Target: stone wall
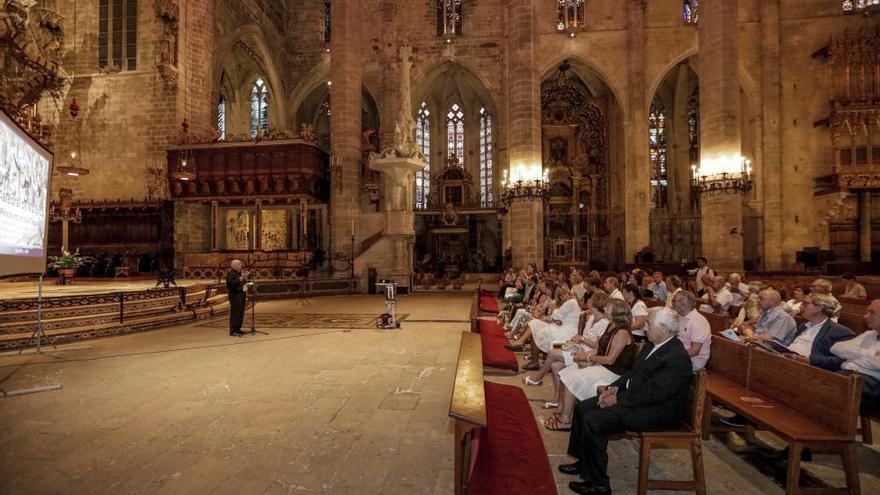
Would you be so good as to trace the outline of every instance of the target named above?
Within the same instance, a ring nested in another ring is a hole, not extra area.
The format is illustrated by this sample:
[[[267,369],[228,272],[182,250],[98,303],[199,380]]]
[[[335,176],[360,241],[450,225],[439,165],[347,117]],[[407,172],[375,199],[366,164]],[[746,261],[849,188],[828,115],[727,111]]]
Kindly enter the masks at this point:
[[[590,69],[613,94],[612,156],[614,191],[611,208],[625,219],[627,228],[615,233],[623,242],[621,257],[627,260],[647,243],[647,210],[649,197],[646,156],[647,109],[659,84],[679,62],[699,53],[698,29],[682,22],[680,1],[587,2],[587,26],[573,38],[556,31],[554,2],[485,0],[465,3],[463,35],[448,42],[436,35],[435,1],[361,0],[358,16],[350,27],[359,41],[354,54],[362,67],[352,80],[361,82],[377,103],[384,133],[393,131],[391,77],[387,77],[388,62],[402,39],[413,47],[412,104],[417,105],[449,63],[474,76],[495,108],[496,184],[512,153],[534,131],[536,115],[520,115],[524,103],[514,97],[525,84],[535,88],[566,58]],[[175,141],[181,119],[187,115],[196,130],[214,126],[220,74],[224,67],[246,68],[247,62],[231,50],[237,39],[244,39],[261,60],[273,92],[270,123],[277,128],[293,128],[297,106],[311,90],[330,79],[331,54],[323,38],[323,1],[286,2],[267,0],[190,1],[181,17],[180,82],[176,90],[167,90],[157,69],[162,29],[151,1],[139,1],[138,70],[111,73],[97,69],[97,2],[78,2],[76,45],[77,49],[76,78],[62,102],[42,104],[43,115],[57,124],[55,152],[60,164],[74,144],[74,133],[65,119],[67,102],[75,95],[83,109],[82,157],[91,175],[77,178],[58,177],[54,187],[73,187],[76,199],[115,199],[160,194],[148,169],[164,162],[164,149]],[[736,71],[741,87],[741,139],[745,153],[754,154],[757,188],[746,200],[748,208],[764,216],[764,251],[767,269],[790,268],[796,251],[807,245],[828,245],[828,226],[821,223],[833,202],[812,199],[813,178],[831,171],[831,143],[828,128],[812,125],[828,115],[827,66],[810,55],[837,33],[880,21],[839,14],[839,3],[822,0],[738,0],[739,66]],[[241,91],[234,112],[239,126],[246,125],[249,97]],[[527,56],[510,47],[511,30],[532,42]],[[70,24],[73,16],[71,0],[58,0],[59,8]],[[350,228],[350,216],[333,223],[335,229]],[[508,231],[504,238],[516,244],[520,234]],[[531,60],[531,67],[522,67],[524,56]]]

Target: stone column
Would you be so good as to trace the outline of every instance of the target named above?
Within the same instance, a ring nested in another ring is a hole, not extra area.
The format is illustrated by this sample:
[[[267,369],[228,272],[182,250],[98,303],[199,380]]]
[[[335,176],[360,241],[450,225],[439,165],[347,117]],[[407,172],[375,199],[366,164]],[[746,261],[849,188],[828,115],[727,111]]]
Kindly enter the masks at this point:
[[[761,100],[763,104],[761,159],[756,165],[763,178],[759,194],[763,204],[765,270],[780,270],[784,268],[783,253],[783,208],[785,197],[784,180],[786,173],[783,167],[781,139],[781,78],[779,0],[765,0],[761,2],[762,56],[762,69]]]
[[[858,192],[859,222],[859,258],[861,262],[868,263],[872,261],[872,229],[871,190],[863,190]]]
[[[540,83],[534,64],[535,20],[533,0],[511,0],[508,5],[507,87],[507,119],[508,167],[541,165]],[[509,211],[511,231],[512,264],[516,267],[522,267],[533,261],[541,270],[544,260],[544,245],[543,204],[541,200],[529,200],[512,204]]]
[[[330,93],[332,109],[331,118],[331,147],[330,250],[329,256],[350,256],[352,225],[355,226],[355,244],[358,240],[357,225],[359,218],[359,171],[361,152],[361,126],[362,46],[360,29],[361,23],[360,14],[361,0],[332,1],[331,50],[331,61],[330,66],[331,82]]]
[[[647,113],[652,95],[646,95],[645,66],[645,20],[646,0],[632,0],[628,3],[629,15],[628,37],[629,95],[629,116],[625,124],[626,141],[628,144],[625,149],[626,163],[625,207],[624,242],[623,260],[616,260],[624,263],[633,262],[635,253],[642,248],[650,244],[649,212],[651,205],[650,174],[648,152]]]
[[[700,124],[701,160],[741,154],[740,101],[740,87],[738,75],[738,39],[737,0],[717,0],[701,3],[702,13],[699,20]],[[742,199],[737,192],[715,195],[703,195],[701,201],[702,254],[708,258],[711,266],[720,271],[743,270]]]

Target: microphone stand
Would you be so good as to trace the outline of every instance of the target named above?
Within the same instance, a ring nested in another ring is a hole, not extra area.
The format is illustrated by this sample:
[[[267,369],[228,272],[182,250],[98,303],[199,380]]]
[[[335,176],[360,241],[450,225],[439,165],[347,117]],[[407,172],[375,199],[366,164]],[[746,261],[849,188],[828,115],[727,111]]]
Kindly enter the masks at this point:
[[[255,278],[252,273],[248,276],[248,281],[247,285],[249,286],[251,294],[252,309],[251,313],[252,319],[249,334],[254,335],[258,333],[264,335],[269,335],[267,332],[258,330],[256,328],[256,315],[255,310],[257,303],[257,285],[254,279]]]

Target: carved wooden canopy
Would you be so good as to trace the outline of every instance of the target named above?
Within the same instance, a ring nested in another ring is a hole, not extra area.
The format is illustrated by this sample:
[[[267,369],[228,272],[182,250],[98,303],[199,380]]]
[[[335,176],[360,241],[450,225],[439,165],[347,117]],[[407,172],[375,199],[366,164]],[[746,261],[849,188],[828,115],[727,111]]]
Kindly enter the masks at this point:
[[[176,198],[196,200],[246,201],[251,200],[281,200],[306,196],[322,202],[329,201],[328,155],[313,143],[297,139],[253,143],[211,144],[181,146],[167,150],[167,162],[169,177],[176,171],[181,153],[190,153],[190,163],[195,162],[195,180],[182,181],[169,178],[171,195]]]

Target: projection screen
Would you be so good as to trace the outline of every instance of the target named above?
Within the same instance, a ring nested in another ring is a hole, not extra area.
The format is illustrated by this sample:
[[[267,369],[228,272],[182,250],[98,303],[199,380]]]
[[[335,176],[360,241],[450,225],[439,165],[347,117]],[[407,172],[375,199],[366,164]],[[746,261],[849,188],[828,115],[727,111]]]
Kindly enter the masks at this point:
[[[44,273],[46,265],[49,190],[53,159],[52,153],[27,134],[5,113],[0,110],[0,277],[8,275]]]

